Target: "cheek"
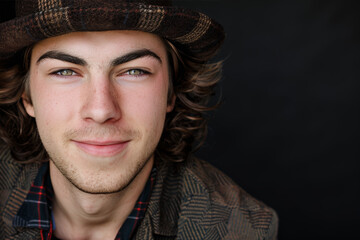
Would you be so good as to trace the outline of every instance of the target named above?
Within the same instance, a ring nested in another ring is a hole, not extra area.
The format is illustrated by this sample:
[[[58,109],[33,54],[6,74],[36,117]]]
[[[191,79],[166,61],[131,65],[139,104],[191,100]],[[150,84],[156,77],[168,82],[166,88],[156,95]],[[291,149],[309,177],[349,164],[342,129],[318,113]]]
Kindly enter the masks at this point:
[[[127,92],[125,98],[129,100],[123,102],[122,106],[123,112],[124,117],[132,115],[136,119],[132,119],[137,122],[141,121],[143,126],[147,126],[149,128],[162,128],[165,117],[167,110],[167,95],[168,93],[167,84],[164,84],[163,81],[158,81],[152,85],[144,88],[139,89],[133,92]]]
[[[36,121],[39,128],[46,127],[56,127],[60,128],[60,126],[65,124],[61,122],[67,122],[73,113],[72,109],[76,101],[73,95],[62,91],[56,90],[46,85],[39,87],[34,84],[34,88],[31,89],[34,112]]]
[[[60,127],[59,123],[61,122],[61,118],[65,116],[61,113],[61,107],[56,99],[51,98],[48,94],[45,94],[40,97],[36,98],[33,103],[34,104],[35,118],[40,132],[42,128],[48,129],[49,128],[53,128]]]

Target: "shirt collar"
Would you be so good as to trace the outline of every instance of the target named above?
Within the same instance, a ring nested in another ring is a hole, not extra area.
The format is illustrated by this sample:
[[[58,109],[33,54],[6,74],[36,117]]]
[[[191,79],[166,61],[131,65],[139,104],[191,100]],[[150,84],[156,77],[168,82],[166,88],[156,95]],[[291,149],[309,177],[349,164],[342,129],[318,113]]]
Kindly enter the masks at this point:
[[[53,224],[51,212],[51,205],[54,195],[49,172],[49,162],[42,164],[40,167],[36,177],[32,184],[30,189],[25,199],[18,212],[13,219],[12,223],[13,227],[38,228],[43,232],[52,232],[52,228]],[[146,184],[135,205],[133,210],[126,220],[116,236],[116,240],[124,239],[128,239],[133,235],[144,216],[147,209],[156,177],[156,168],[154,167]]]
[[[18,212],[15,216],[13,220],[13,227],[27,227],[38,228],[48,230],[50,227],[50,209],[53,196],[53,191],[50,178],[48,171],[48,163],[43,163],[40,167],[37,175],[34,181],[31,186],[26,198],[23,203]]]

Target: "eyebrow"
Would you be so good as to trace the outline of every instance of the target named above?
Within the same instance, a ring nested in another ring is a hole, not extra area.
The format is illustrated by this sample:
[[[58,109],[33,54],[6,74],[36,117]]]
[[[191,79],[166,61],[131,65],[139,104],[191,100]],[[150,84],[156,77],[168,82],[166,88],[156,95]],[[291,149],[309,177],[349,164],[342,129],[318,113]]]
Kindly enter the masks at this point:
[[[65,53],[57,51],[49,51],[45,53],[35,62],[38,64],[45,59],[55,59],[83,66],[87,65],[86,61],[84,59]]]
[[[113,60],[111,64],[112,67],[123,64],[130,61],[140,58],[145,57],[152,57],[156,59],[161,63],[162,63],[161,58],[155,53],[148,49],[141,49],[129,53],[119,57]]]
[[[161,59],[157,54],[152,51],[148,49],[141,49],[126,54],[124,55],[114,59],[111,63],[112,67],[123,64],[130,61],[140,58],[145,57],[152,57],[156,59],[161,63],[162,63]],[[69,62],[78,65],[84,66],[88,65],[86,61],[83,59],[63,52],[55,51],[49,51],[40,56],[36,63],[38,64],[45,59],[56,59],[62,61]]]

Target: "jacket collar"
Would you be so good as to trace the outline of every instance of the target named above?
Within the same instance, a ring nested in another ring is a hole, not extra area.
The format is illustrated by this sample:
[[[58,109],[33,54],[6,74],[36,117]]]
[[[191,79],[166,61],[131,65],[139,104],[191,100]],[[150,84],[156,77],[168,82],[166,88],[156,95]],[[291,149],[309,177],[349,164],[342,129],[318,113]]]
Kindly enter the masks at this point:
[[[144,219],[138,229],[136,234],[136,238],[141,239],[153,239],[154,234],[171,238],[175,238],[178,231],[177,226],[180,201],[179,184],[181,181],[181,175],[174,170],[173,172],[168,172],[174,167],[170,167],[171,164],[162,163],[157,165],[158,174],[156,180],[152,193],[149,205]],[[170,186],[165,189],[164,186]]]
[[[37,175],[40,164],[28,164],[22,165],[24,164],[13,163],[8,170],[17,173],[17,177],[14,178],[15,184],[8,196],[6,202],[4,206],[4,210],[1,216],[3,220],[7,225],[12,226],[13,219],[18,212],[27,195],[33,181]]]
[[[188,159],[185,163],[162,163],[157,165],[158,173],[146,215],[137,231],[136,237],[139,239],[153,239],[153,235],[160,236],[164,239],[176,239],[178,232],[179,219],[181,218],[181,205],[187,205],[193,196],[199,194],[203,195],[205,190],[197,180],[194,181],[193,177],[187,170],[189,166],[193,164],[192,159]]]
[[[178,232],[178,223],[181,203],[187,191],[184,191],[184,174],[185,168],[183,163],[161,163],[156,165],[158,172],[148,208],[144,218],[141,223],[136,234],[139,239],[152,239],[153,234],[171,238],[175,238]],[[41,164],[30,164],[24,165],[15,163],[10,171],[18,172],[18,178],[15,178],[15,186],[9,194],[2,215],[2,220],[11,227],[15,215],[16,215],[25,199],[33,181],[37,175],[40,165]],[[189,164],[190,160],[186,165]]]

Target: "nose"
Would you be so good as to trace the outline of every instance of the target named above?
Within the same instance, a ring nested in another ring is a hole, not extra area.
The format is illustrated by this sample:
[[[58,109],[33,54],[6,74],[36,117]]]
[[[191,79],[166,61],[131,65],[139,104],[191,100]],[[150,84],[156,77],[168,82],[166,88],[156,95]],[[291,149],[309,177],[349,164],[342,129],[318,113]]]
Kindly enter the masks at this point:
[[[90,80],[87,84],[87,87],[85,91],[85,95],[86,95],[81,112],[82,118],[88,121],[92,121],[100,124],[113,121],[120,119],[121,115],[119,103],[119,97],[115,88],[115,87],[108,78],[102,77],[94,80]]]

